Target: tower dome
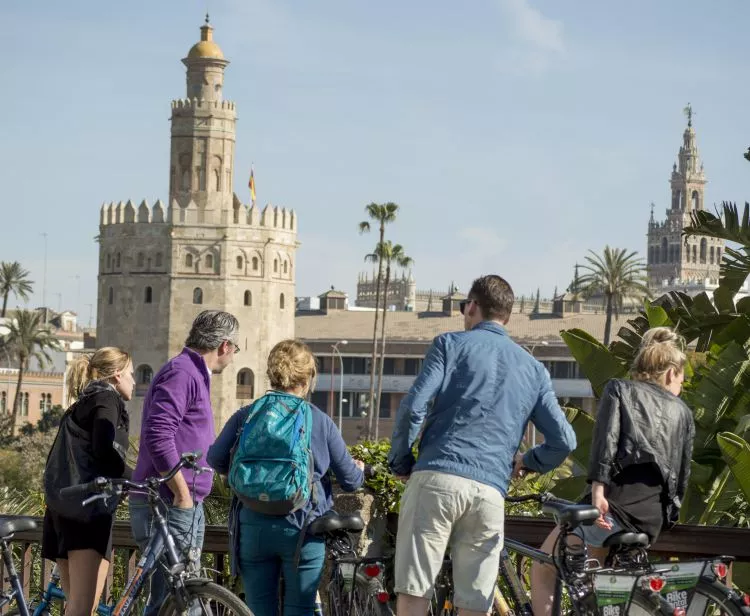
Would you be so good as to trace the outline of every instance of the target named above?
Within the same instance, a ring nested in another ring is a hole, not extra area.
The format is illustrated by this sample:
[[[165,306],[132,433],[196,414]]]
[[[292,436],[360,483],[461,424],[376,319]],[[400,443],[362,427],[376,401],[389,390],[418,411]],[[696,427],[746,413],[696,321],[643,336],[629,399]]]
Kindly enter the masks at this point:
[[[208,15],[206,15],[206,23],[200,28],[201,32],[201,40],[194,45],[188,52],[188,59],[198,59],[202,58],[219,59],[224,59],[224,55],[220,48],[213,40],[213,29],[210,25]]]

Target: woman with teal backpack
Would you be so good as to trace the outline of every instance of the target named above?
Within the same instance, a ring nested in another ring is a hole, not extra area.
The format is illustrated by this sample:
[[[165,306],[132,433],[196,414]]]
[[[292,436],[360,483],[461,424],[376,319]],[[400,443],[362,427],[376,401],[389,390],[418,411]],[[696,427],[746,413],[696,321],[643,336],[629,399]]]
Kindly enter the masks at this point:
[[[272,389],[252,404],[239,410],[230,418],[207,455],[208,463],[219,473],[227,476],[234,495],[229,520],[230,548],[232,573],[242,575],[246,602],[256,616],[278,616],[278,582],[284,573],[284,616],[312,616],[325,557],[325,545],[322,539],[304,534],[306,526],[333,507],[331,483],[326,474],[330,468],[345,491],[354,491],[362,485],[364,464],[351,457],[338,429],[329,417],[306,400],[316,377],[316,361],[307,345],[295,340],[285,340],[275,345],[269,356],[267,373]]]

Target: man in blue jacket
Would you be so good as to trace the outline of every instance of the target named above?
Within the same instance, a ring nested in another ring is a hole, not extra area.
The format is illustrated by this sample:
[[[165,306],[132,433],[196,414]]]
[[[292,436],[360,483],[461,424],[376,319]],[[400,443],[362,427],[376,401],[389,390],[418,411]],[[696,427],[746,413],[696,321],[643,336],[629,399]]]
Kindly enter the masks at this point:
[[[395,588],[398,595],[397,612],[399,616],[421,616],[425,614],[448,545],[453,559],[454,604],[466,615],[487,613],[491,605],[503,542],[504,502],[510,479],[525,468],[542,473],[557,467],[576,446],[575,434],[559,406],[547,370],[519,345],[512,341],[504,328],[510,317],[515,297],[509,284],[500,276],[486,275],[474,281],[466,301],[460,305],[466,331],[438,335],[427,355],[421,372],[400,405],[394,429],[389,462],[393,474],[408,480],[401,502],[395,559]],[[520,455],[515,454],[530,420],[544,436],[544,443]],[[417,462],[411,449],[421,432]]]

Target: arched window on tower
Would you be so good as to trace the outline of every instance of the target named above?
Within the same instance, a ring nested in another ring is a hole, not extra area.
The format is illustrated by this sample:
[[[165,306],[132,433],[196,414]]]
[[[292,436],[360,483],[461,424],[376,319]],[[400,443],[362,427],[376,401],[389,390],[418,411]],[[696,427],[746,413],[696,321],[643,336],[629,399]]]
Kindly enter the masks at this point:
[[[162,265],[162,254],[161,252],[157,252],[155,258],[155,266],[157,267],[161,267]]]
[[[188,267],[192,267],[193,265],[193,255],[189,253],[185,255],[185,266]]]
[[[137,256],[137,265],[140,269],[144,266],[145,260],[145,256],[143,252],[139,252]]]
[[[212,270],[213,270],[214,266],[213,259],[213,255],[209,253],[205,257],[205,265],[207,269]]]
[[[283,268],[283,272],[286,276],[288,273],[288,262],[286,261],[284,261]]]
[[[111,262],[112,264],[111,254],[108,253],[106,256],[106,268],[107,270],[111,269]]]
[[[707,242],[706,238],[702,238],[700,242],[700,262],[701,264],[705,264],[707,259]]]
[[[692,261],[693,263],[697,263],[697,248],[695,244],[692,247]]]
[[[278,259],[274,259],[273,265],[273,269],[274,273],[278,273]]]
[[[250,291],[247,289],[244,293],[244,305],[247,306],[252,306],[252,295]]]
[[[115,268],[118,269],[121,267],[121,253],[119,252],[116,253],[115,262]]]
[[[672,200],[672,209],[679,209],[680,205],[680,192],[679,190],[675,190],[673,191]]]
[[[709,264],[714,264],[714,248],[712,245],[709,250]]]
[[[694,210],[698,210],[699,208],[699,195],[698,191],[693,191],[692,196],[692,209]]]
[[[666,237],[662,238],[661,247],[661,254],[660,261],[665,264],[668,260],[668,241]]]
[[[236,266],[238,270],[242,270],[244,266],[244,260],[242,256],[238,256],[237,258],[236,256]]]
[[[285,297],[283,293],[280,294],[279,305],[280,309],[285,309]]]
[[[254,376],[253,371],[248,368],[243,368],[238,372],[237,377],[236,397],[241,400],[252,400],[254,397]]]
[[[219,169],[214,169],[213,174],[214,172],[214,189],[216,192],[220,192],[220,173]]]
[[[186,192],[190,190],[191,186],[190,178],[191,174],[189,168],[184,168],[182,171],[181,187],[182,191]]]
[[[252,267],[253,271],[258,271],[259,266],[259,262],[258,257],[253,257],[252,260]]]
[[[144,292],[144,303],[149,304],[151,304],[153,295],[151,286],[146,286]]]
[[[193,289],[193,304],[202,304],[203,302],[203,293],[201,288],[197,287]]]
[[[108,304],[111,305],[113,304],[114,296],[114,292],[113,287],[109,287],[108,292]]]
[[[716,250],[716,263],[719,264],[721,263],[721,248],[717,247]]]

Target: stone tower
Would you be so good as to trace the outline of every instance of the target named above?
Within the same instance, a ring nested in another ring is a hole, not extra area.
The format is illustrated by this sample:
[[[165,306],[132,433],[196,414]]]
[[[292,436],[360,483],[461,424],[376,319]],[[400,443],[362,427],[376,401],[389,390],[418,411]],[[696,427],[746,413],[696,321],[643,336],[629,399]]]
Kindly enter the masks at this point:
[[[129,406],[133,420],[131,432],[138,435],[143,398],[151,378],[164,362],[181,350],[193,318],[203,309],[221,309],[235,314],[240,322],[240,350],[231,366],[212,378],[212,400],[218,429],[231,413],[267,389],[266,360],[271,347],[279,340],[294,336],[294,312],[297,223],[294,211],[266,205],[262,210],[243,204],[232,190],[233,182],[236,117],[235,103],[222,99],[224,71],[229,63],[213,39],[213,29],[207,21],[201,28],[201,40],[192,47],[183,62],[187,68],[187,98],[172,101],[169,195],[169,205],[127,202],[105,203],[100,210],[97,346],[118,345],[132,353],[136,370],[136,396]]]
[[[657,295],[675,289],[685,290],[694,294],[716,285],[719,277],[719,268],[724,247],[724,240],[692,236],[686,242],[682,235],[683,228],[690,223],[691,211],[704,210],[706,178],[697,145],[695,129],[692,124],[692,108],[688,105],[686,112],[688,123],[683,135],[683,143],[679,150],[678,161],[673,167],[670,181],[671,191],[671,203],[666,212],[666,220],[658,222],[654,219],[653,204],[648,229],[648,252],[647,263],[649,286],[653,293]]]

